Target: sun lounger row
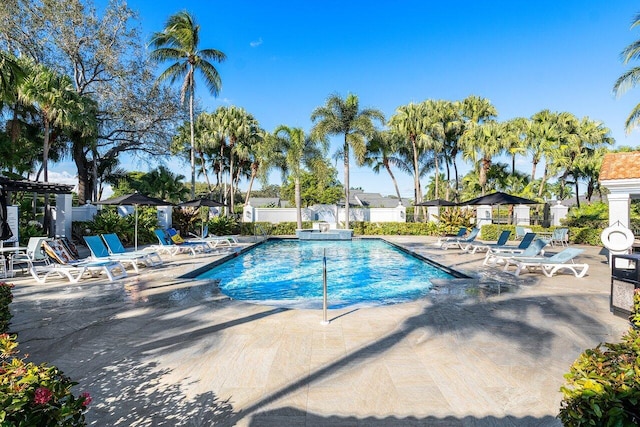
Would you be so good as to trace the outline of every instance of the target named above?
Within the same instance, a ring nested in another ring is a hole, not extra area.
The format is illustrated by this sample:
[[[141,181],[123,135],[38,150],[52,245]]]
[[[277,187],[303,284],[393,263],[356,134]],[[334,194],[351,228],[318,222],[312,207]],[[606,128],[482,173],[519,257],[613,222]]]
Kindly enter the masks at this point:
[[[479,251],[487,251],[482,265],[503,266],[503,271],[508,271],[511,266],[515,267],[514,275],[518,275],[524,270],[530,271],[539,270],[544,274],[549,277],[563,270],[567,270],[577,277],[584,277],[588,271],[589,265],[585,263],[576,263],[575,258],[582,254],[583,249],[567,248],[551,256],[544,256],[544,248],[550,244],[568,245],[567,233],[568,229],[558,228],[549,240],[537,239],[535,232],[527,232],[517,246],[506,245],[511,232],[506,230],[501,233],[497,242],[493,243],[474,242],[479,232],[473,232],[479,229],[474,228],[468,237],[458,237],[441,240],[440,247],[445,250],[453,247],[457,247],[468,253],[474,254]]]

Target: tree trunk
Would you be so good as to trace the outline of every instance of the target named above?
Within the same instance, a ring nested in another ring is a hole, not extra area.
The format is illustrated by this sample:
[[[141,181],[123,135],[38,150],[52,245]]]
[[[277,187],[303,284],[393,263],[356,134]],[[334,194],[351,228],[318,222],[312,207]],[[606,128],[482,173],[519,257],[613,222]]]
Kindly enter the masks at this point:
[[[249,201],[252,189],[252,185],[257,174],[258,167],[253,165],[255,165],[255,162],[254,162],[251,167],[252,171],[250,179],[248,186],[248,189],[246,194],[245,201],[244,205],[247,206],[249,203]]]
[[[302,202],[301,197],[301,191],[300,178],[296,176],[294,182],[295,196],[295,200],[297,215],[297,228],[302,230],[302,217],[301,206]]]
[[[350,193],[349,174],[349,146],[347,140],[347,135],[345,132],[344,149],[344,178],[345,182],[344,186],[345,202],[345,229],[349,229],[349,217],[350,213],[349,200]]]
[[[92,196],[90,191],[92,187],[89,164],[83,151],[83,147],[81,143],[75,140],[72,147],[72,156],[77,169],[78,181],[78,201],[80,205],[84,205],[87,200],[92,200]]]
[[[576,202],[577,208],[580,208],[579,190],[579,183],[577,178],[576,176],[574,180],[575,182],[576,198]]]
[[[439,199],[439,164],[437,156],[438,155],[434,153],[435,167],[435,192],[434,190],[435,199]]]
[[[489,168],[491,163],[491,159],[483,158],[481,161],[480,169],[479,174],[479,184],[481,185],[482,193],[482,197],[486,194],[487,172]]]
[[[194,100],[193,85],[189,90],[189,106],[190,128],[190,140],[191,146],[190,151],[191,173],[191,200],[195,199],[195,136],[194,121],[193,104]]]
[[[419,204],[422,200],[420,188],[419,174],[418,153],[416,142],[416,137],[413,135],[411,135],[410,138],[412,144],[413,154],[414,181],[414,186],[416,199],[414,204]],[[414,220],[417,222],[420,216],[418,212]]]
[[[531,181],[533,182],[535,179],[536,170],[538,162],[534,160],[532,164]]]
[[[210,192],[212,191],[212,187],[208,175],[206,168],[206,163],[204,155],[205,154],[201,151],[200,150],[199,155],[201,162],[201,166],[203,175],[204,175],[208,190]]]
[[[391,178],[399,200],[400,203],[402,200],[398,185],[394,175],[390,167],[388,159],[384,159],[383,162],[384,165]]]
[[[542,197],[542,196],[544,189],[545,184],[546,186],[546,182],[548,171],[548,169],[546,165],[545,166],[545,167],[538,194],[538,197]]]
[[[234,183],[233,168],[234,164],[233,159],[233,154],[231,150],[230,152],[230,165],[229,163],[230,171],[229,173],[230,177],[229,187],[230,193],[230,198],[229,196],[230,204],[229,202],[230,210],[230,214],[233,215],[234,213]]]

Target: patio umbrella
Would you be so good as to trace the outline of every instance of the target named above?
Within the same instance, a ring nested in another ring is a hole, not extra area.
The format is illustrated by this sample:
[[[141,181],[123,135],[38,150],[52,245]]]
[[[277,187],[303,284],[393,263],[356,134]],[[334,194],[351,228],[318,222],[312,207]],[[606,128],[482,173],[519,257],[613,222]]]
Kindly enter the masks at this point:
[[[137,250],[138,238],[138,206],[172,206],[173,203],[156,198],[143,195],[139,193],[133,193],[101,201],[95,202],[95,204],[125,206],[129,205],[134,205],[135,225],[135,250]]]
[[[416,206],[439,206],[437,207],[444,206],[455,206],[459,205],[457,203],[441,199],[436,199],[432,200],[426,201],[419,203],[413,205]]]
[[[204,198],[201,198],[179,203],[178,206],[183,207],[190,207],[199,208],[203,206],[208,207],[222,207],[226,206],[222,203],[214,201],[209,199]],[[204,230],[204,221],[201,227],[201,235],[203,238]],[[207,222],[209,217],[207,213]]]
[[[473,205],[507,205],[530,204],[538,204],[542,202],[540,202],[501,192],[498,192],[483,196],[482,196],[463,202],[458,204],[462,206]]]
[[[491,194],[478,197],[458,204],[462,206],[475,205],[508,205],[531,204],[537,204],[542,203],[537,201],[520,197],[502,192],[496,192]],[[498,222],[500,219],[500,215],[498,215]]]
[[[201,198],[199,199],[195,199],[190,201],[179,203],[178,206],[183,207],[194,207],[198,208],[203,206],[210,207],[224,207],[225,205],[219,202],[214,201],[209,199]]]

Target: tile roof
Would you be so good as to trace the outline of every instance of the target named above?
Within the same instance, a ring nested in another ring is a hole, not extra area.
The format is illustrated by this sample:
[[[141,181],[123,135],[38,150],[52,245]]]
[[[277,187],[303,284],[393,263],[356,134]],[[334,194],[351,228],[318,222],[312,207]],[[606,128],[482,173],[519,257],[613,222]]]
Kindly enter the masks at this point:
[[[640,151],[634,152],[608,153],[604,156],[599,176],[600,180],[629,179],[640,178]]]

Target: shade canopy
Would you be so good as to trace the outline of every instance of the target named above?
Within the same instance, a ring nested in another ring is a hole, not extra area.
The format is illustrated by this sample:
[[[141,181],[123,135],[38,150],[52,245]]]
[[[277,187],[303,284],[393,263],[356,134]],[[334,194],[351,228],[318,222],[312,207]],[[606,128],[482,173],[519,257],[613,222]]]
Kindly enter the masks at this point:
[[[501,192],[498,192],[483,196],[482,196],[463,202],[458,204],[462,206],[473,205],[508,205],[531,204],[538,204],[542,202],[540,202]]]
[[[133,193],[101,201],[94,202],[95,204],[110,205],[130,205],[153,206],[172,206],[173,203],[156,198],[143,195],[139,193]]]
[[[201,199],[196,199],[184,202],[178,204],[178,206],[183,207],[194,207],[198,208],[203,206],[208,207],[224,207],[225,205],[219,202],[212,200],[204,198],[199,198]]]
[[[134,205],[135,224],[134,235],[135,241],[135,250],[137,250],[138,244],[138,206],[170,206],[174,205],[170,202],[138,193],[132,193],[102,201],[95,202],[96,204],[107,205],[116,205],[121,206]]]
[[[433,200],[426,201],[416,204],[413,205],[415,206],[455,206],[459,205],[457,203],[441,199],[435,199]]]

